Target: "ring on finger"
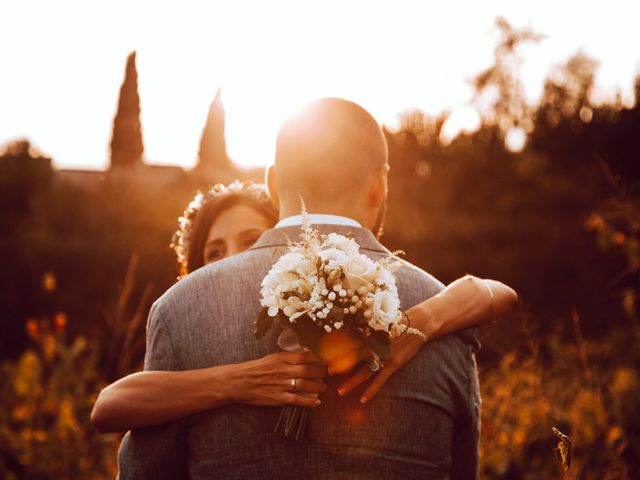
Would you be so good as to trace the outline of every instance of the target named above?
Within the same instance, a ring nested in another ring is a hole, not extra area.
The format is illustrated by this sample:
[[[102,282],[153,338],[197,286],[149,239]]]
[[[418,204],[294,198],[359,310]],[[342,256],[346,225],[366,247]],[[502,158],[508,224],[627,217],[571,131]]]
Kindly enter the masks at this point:
[[[295,392],[298,392],[299,390],[297,386],[297,378],[291,378],[290,383],[291,386]]]
[[[382,363],[375,359],[371,361],[368,366],[370,371],[373,373],[377,373],[382,367]]]

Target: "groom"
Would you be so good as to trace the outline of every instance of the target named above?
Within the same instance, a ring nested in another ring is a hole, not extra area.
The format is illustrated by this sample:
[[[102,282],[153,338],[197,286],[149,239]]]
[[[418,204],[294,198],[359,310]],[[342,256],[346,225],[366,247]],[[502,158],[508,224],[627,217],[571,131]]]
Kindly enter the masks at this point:
[[[432,340],[386,382],[379,395],[363,406],[356,391],[341,398],[336,389],[344,379],[330,378],[320,406],[311,412],[306,440],[299,442],[284,438],[273,432],[280,409],[233,404],[175,422],[131,432],[124,438],[119,455],[120,478],[323,479],[368,479],[377,478],[464,479],[476,477],[479,424],[479,398],[474,356],[475,344],[467,332]],[[280,223],[265,233],[249,251],[201,268],[168,290],[154,305],[148,323],[145,370],[189,370],[253,359],[277,351],[275,330],[256,342],[253,335],[253,323],[259,311],[260,282],[280,254],[284,253],[288,241],[296,239],[300,231],[300,197],[304,198],[311,221],[321,233],[352,234],[363,252],[375,259],[389,254],[372,233],[382,230],[386,205],[388,161],[386,139],[373,117],[361,107],[344,99],[326,98],[312,103],[285,122],[278,135],[275,166],[269,172],[269,188],[280,210]],[[405,262],[395,277],[404,309],[438,293],[444,285],[423,271]]]

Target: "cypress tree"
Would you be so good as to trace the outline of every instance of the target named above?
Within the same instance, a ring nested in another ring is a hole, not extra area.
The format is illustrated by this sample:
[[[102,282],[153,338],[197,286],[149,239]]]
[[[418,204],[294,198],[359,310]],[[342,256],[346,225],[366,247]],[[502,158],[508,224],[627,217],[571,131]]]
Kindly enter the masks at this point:
[[[214,99],[211,103],[205,125],[202,132],[199,146],[198,157],[197,171],[209,180],[214,179],[223,182],[229,181],[227,177],[234,176],[233,167],[226,151],[225,130],[225,113],[223,104],[221,98],[221,89],[218,89]]]
[[[120,91],[117,113],[114,119],[112,137],[110,146],[111,152],[111,168],[118,167],[132,167],[142,164],[142,156],[144,150],[140,117],[140,104],[138,92],[138,87],[136,63],[136,52],[132,51],[127,58],[125,76]]]

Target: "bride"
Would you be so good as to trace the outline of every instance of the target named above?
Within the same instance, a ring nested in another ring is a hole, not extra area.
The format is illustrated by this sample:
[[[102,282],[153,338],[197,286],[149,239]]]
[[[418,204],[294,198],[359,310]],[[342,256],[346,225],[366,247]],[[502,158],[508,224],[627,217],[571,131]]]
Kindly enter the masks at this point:
[[[129,375],[104,388],[99,394],[91,415],[92,424],[101,432],[123,431],[159,424],[232,403],[242,403],[263,406],[296,405],[316,408],[321,401],[307,394],[324,392],[326,369],[321,360],[310,352],[300,353],[279,352],[241,363],[187,371],[144,371]],[[199,194],[188,206],[179,222],[172,246],[175,250],[181,277],[205,265],[244,251],[277,222],[278,214],[263,185],[236,182],[227,186],[217,185],[204,194]],[[499,282],[466,275],[450,284],[438,294],[407,310],[411,325],[424,333],[426,341],[458,330],[481,325],[511,312],[517,304],[517,295],[511,288]],[[374,375],[367,365],[359,369],[339,387],[338,394],[345,395],[373,376],[372,380],[360,398],[361,404],[370,401],[393,373],[407,363],[426,343],[418,335],[404,335],[395,340],[383,368]],[[290,379],[296,377],[296,384],[291,386]]]

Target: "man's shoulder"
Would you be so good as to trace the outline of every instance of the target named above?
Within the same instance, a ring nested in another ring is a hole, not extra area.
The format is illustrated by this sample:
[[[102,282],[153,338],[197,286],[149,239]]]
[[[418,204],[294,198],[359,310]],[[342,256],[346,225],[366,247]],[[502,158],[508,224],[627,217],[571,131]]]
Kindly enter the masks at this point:
[[[403,308],[408,308],[435,295],[445,288],[444,284],[432,275],[419,267],[403,259],[397,259],[398,263],[400,264],[400,268],[395,271],[396,283]],[[378,255],[384,256],[383,253]]]
[[[410,281],[418,281],[431,286],[439,290],[445,288],[444,284],[432,275],[419,267],[405,260],[399,260],[401,267],[396,274],[399,277],[404,277]]]
[[[204,298],[212,296],[219,296],[225,292],[240,288],[248,282],[257,280],[273,261],[271,251],[249,250],[244,252],[204,266],[196,270],[180,280],[169,288],[155,303],[157,308],[161,310],[171,306],[179,305],[186,302],[192,303],[196,298]]]

